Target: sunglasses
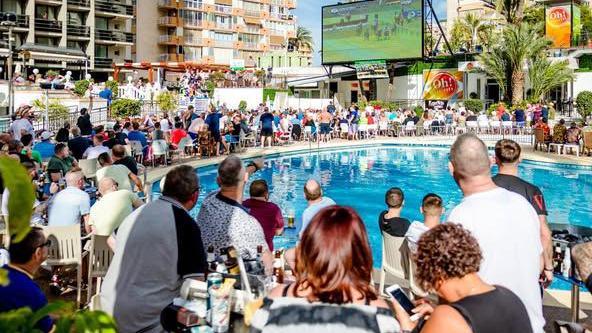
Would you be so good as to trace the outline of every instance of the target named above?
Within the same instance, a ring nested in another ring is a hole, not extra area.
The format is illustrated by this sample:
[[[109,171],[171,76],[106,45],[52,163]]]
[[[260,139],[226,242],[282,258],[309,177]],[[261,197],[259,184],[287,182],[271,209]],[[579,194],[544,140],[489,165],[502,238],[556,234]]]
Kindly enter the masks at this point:
[[[50,247],[52,243],[51,244],[51,240],[48,239],[48,240],[39,246],[37,247],[39,248],[46,247]]]

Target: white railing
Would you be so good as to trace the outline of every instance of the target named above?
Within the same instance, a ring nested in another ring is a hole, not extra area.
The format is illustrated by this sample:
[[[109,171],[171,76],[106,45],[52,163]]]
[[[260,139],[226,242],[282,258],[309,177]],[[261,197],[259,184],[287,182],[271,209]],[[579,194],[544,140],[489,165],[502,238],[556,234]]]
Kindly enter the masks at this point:
[[[204,8],[204,4],[200,2],[189,1],[187,0],[185,2],[185,9],[190,9],[203,10]]]
[[[192,36],[188,37],[186,36],[184,39],[184,43],[188,45],[203,45],[204,43],[203,39],[199,37]]]

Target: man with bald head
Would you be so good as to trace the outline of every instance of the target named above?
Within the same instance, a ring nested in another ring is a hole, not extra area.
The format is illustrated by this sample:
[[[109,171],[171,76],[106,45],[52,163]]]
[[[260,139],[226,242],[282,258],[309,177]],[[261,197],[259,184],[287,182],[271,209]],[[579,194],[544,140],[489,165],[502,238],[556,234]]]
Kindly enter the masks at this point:
[[[113,178],[107,177],[100,180],[99,187],[100,199],[91,207],[89,223],[91,229],[96,235],[107,236],[111,235],[120,225],[126,217],[130,215],[136,208],[140,207],[143,203],[134,193],[127,189],[118,189],[118,184]]]
[[[543,249],[539,233],[540,226],[537,214],[529,202],[520,195],[497,186],[493,181],[491,175],[491,162],[486,145],[474,134],[465,134],[458,137],[450,151],[449,169],[465,198],[451,212],[446,221],[460,224],[471,232],[478,241],[483,255],[483,259],[479,274],[487,283],[506,287],[515,293],[526,306],[534,333],[543,332],[545,321],[542,314],[542,300],[539,282],[539,278],[542,271],[542,260]]]
[[[306,201],[307,199],[308,207],[302,212],[302,226],[300,231],[299,236],[300,237],[314,216],[322,209],[328,206],[334,205],[336,204],[331,198],[323,196],[323,191],[321,186],[318,181],[313,179],[309,179],[306,183],[304,187],[304,194]]]
[[[67,187],[56,194],[54,198],[49,205],[48,226],[67,226],[77,224],[83,221],[87,227],[90,208],[90,196],[83,190],[84,186],[84,177],[80,169],[74,169],[66,174],[65,177]]]

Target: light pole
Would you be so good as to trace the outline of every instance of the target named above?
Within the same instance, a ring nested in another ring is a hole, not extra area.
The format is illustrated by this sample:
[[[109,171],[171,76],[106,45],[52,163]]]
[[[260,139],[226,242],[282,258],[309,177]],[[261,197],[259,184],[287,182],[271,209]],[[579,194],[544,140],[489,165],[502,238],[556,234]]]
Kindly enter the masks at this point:
[[[4,26],[8,27],[8,49],[9,53],[7,59],[7,64],[8,86],[9,90],[8,95],[9,108],[8,112],[11,116],[14,112],[13,84],[13,70],[12,68],[13,64],[12,41],[13,27],[16,26],[16,15],[12,13],[4,13],[0,15],[0,26]]]

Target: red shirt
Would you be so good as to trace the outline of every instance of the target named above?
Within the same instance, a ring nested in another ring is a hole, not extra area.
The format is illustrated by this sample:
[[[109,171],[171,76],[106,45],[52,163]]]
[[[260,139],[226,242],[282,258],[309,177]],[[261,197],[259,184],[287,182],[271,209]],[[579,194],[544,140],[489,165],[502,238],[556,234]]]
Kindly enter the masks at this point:
[[[276,230],[284,227],[284,222],[281,210],[276,204],[255,199],[249,199],[243,202],[243,206],[249,209],[249,214],[257,219],[263,229],[266,241],[269,247],[270,251],[273,251],[273,239]]]
[[[181,129],[176,129],[172,131],[171,136],[171,143],[175,144],[173,145],[178,145],[181,140],[187,136],[187,132],[185,130]]]

